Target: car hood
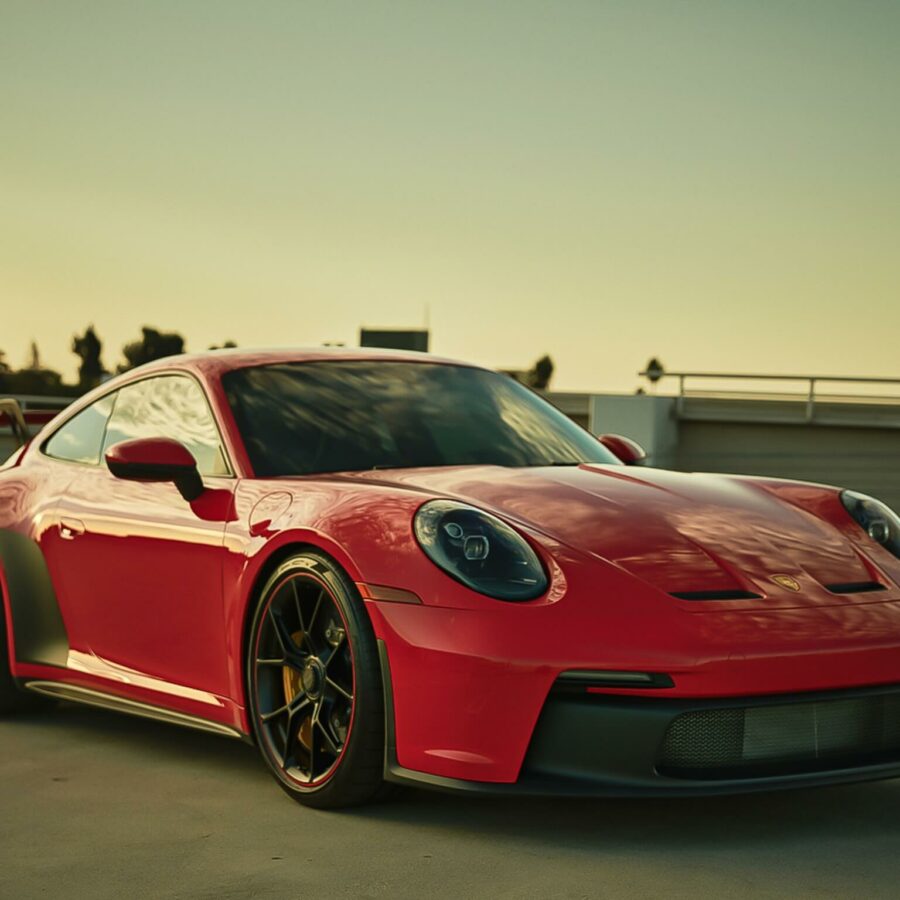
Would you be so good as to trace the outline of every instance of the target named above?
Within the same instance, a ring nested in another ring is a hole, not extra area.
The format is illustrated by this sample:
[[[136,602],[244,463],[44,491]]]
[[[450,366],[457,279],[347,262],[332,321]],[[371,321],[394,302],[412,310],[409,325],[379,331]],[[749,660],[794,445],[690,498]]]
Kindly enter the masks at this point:
[[[611,562],[669,594],[708,594],[694,599],[728,599],[729,592],[742,592],[786,604],[847,601],[828,587],[873,581],[875,572],[838,528],[777,496],[751,480],[727,476],[671,472],[657,469],[585,464],[580,466],[518,469],[493,466],[381,471],[357,475],[361,479],[425,491],[432,495],[455,498],[486,509],[574,548]],[[786,587],[772,580],[773,575],[788,575],[797,583]]]

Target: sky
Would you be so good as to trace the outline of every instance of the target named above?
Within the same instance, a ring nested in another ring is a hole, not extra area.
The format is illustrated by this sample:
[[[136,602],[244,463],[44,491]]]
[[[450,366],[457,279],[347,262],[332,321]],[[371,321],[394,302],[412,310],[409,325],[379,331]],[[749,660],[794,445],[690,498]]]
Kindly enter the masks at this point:
[[[651,355],[673,370],[900,376],[900,2],[808,0],[625,0],[397,2],[48,2],[0,0],[0,347],[14,366],[24,365],[33,339],[45,363],[74,378],[71,336],[93,322],[105,345],[104,360],[111,368],[143,324],[184,333],[190,351],[229,339],[252,347],[357,343],[359,326],[431,326],[433,352],[498,367],[527,367],[546,352],[556,361],[556,389],[630,391]]]

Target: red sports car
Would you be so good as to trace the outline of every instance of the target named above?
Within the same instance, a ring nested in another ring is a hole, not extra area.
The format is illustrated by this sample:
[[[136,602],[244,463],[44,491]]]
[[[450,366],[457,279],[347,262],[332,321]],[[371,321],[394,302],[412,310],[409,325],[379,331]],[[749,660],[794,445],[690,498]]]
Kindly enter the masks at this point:
[[[0,709],[12,710],[47,697],[87,703],[254,741],[279,784],[300,802],[322,807],[367,802],[393,781],[473,791],[648,795],[730,792],[900,776],[900,519],[878,500],[830,487],[769,479],[681,473],[624,465],[640,458],[636,445],[614,436],[596,439],[515,380],[481,368],[416,354],[317,350],[219,353],[166,359],[111,380],[55,418],[0,469]]]

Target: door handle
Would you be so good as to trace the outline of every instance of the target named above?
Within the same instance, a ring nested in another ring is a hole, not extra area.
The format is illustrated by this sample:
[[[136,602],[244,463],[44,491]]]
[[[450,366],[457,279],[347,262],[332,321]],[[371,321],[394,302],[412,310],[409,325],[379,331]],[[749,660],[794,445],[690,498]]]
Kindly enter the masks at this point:
[[[84,524],[79,520],[71,518],[61,518],[59,525],[59,532],[62,539],[69,540],[73,540],[77,537],[84,534],[85,530]]]

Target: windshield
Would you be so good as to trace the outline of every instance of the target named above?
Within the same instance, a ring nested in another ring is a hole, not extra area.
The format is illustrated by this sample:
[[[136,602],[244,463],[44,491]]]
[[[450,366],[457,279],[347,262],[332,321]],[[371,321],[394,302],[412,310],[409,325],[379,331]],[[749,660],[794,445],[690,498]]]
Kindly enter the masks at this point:
[[[594,438],[545,401],[508,376],[470,367],[430,363],[350,360],[281,364],[235,370],[223,376],[223,385],[257,476],[278,476],[375,469],[467,465],[533,466],[619,462]]]

